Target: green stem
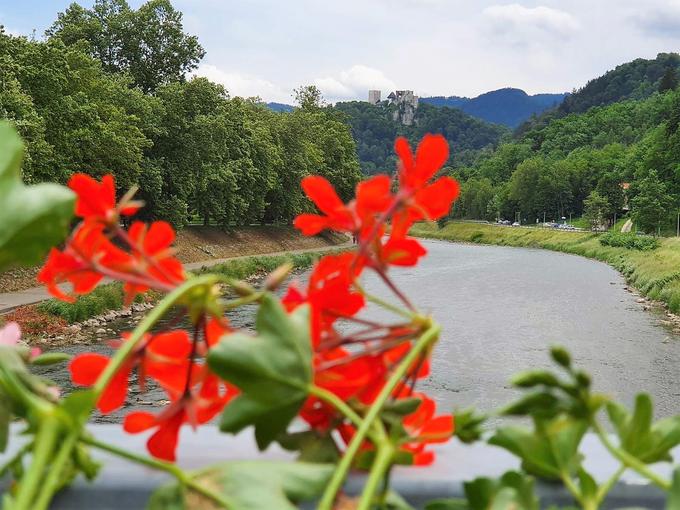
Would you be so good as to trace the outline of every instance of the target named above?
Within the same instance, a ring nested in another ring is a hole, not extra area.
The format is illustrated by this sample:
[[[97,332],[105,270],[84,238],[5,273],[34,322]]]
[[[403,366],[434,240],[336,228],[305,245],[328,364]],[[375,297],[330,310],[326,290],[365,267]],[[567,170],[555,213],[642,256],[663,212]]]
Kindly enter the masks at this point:
[[[312,385],[309,389],[309,394],[313,395],[333,406],[352,422],[357,428],[361,426],[364,420],[350,407],[346,403],[333,393],[318,386]],[[378,439],[373,431],[369,431],[369,438],[374,442]]]
[[[620,478],[622,474],[626,471],[627,468],[628,467],[622,464],[617,470],[604,484],[599,487],[596,497],[596,501],[598,505],[602,503],[607,495]]]
[[[73,450],[76,445],[79,431],[77,430],[71,432],[62,443],[52,463],[48,474],[42,487],[38,498],[33,507],[33,510],[47,510],[54,494],[58,490],[64,468],[71,455]]]
[[[318,506],[318,510],[331,510],[337,494],[340,490],[352,465],[354,458],[386,402],[400,381],[408,371],[413,362],[420,356],[421,352],[428,348],[438,337],[440,330],[438,325],[432,324],[423,334],[409,352],[403,359],[394,371],[376,399],[372,404],[349,444],[344,455],[335,470]],[[376,447],[380,448],[387,440],[382,439]]]
[[[379,447],[374,461],[357,507],[357,510],[369,510],[372,506],[375,495],[379,488],[381,482],[390,468],[394,457],[395,452],[394,448],[389,442],[385,442]]]
[[[196,277],[189,280],[169,293],[139,324],[132,333],[127,341],[122,344],[97,380],[93,388],[97,398],[101,395],[120,368],[122,366],[144,336],[167,312],[178,301],[195,288],[206,285],[213,285],[221,279],[217,276],[213,275],[206,275],[204,276]]]
[[[33,510],[33,500],[53,453],[59,434],[59,427],[58,422],[54,417],[48,416],[40,425],[34,441],[33,455],[29,469],[22,478],[13,508],[16,510]]]
[[[398,307],[380,298],[369,293],[355,280],[354,285],[359,292],[369,301],[374,303],[386,309],[391,311],[396,314],[402,316],[411,320],[415,314],[413,313]]]
[[[204,496],[216,503],[222,508],[228,509],[231,507],[228,501],[219,494],[195,481],[189,474],[174,464],[139,455],[135,453],[101,441],[90,437],[81,437],[80,441],[91,446],[143,465],[169,473],[176,478],[179,483]]]
[[[610,440],[606,432],[597,420],[593,418],[592,425],[602,443],[605,447],[612,455],[626,466],[630,468],[649,480],[662,489],[668,491],[671,487],[671,483],[663,478],[659,475],[648,468],[648,466],[641,461],[624,450],[615,446]]]

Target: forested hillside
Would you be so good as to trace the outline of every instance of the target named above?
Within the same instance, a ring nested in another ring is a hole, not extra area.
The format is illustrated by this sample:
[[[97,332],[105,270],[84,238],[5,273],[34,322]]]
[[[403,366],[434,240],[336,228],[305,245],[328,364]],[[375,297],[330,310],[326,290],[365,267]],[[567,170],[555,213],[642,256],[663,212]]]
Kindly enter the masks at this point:
[[[544,94],[528,95],[523,90],[511,88],[505,88],[482,94],[473,98],[453,96],[445,97],[441,96],[423,97],[419,101],[435,106],[457,108],[472,116],[488,122],[500,124],[514,128],[534,115],[539,114],[558,105],[563,101],[567,94]]]
[[[26,182],[53,181],[64,183],[74,172],[84,172],[97,177],[109,172],[115,174],[119,194],[136,185],[146,204],[144,216],[166,219],[179,226],[191,220],[229,225],[268,221],[287,221],[309,206],[299,187],[300,178],[312,173],[326,175],[347,199],[360,175],[354,144],[348,126],[333,112],[320,106],[315,94],[304,88],[298,91],[301,107],[288,114],[275,114],[263,104],[231,97],[223,87],[204,78],[188,79],[187,74],[205,54],[196,38],[183,32],[182,15],[173,9],[168,0],[150,0],[135,11],[123,0],[97,0],[91,10],[73,4],[61,14],[42,42],[0,33],[0,117],[13,121],[28,145],[23,171]]]
[[[362,169],[365,174],[394,171],[396,161],[393,148],[396,136],[405,136],[414,143],[427,133],[442,133],[447,139],[451,147],[456,149],[451,152],[450,166],[456,167],[473,161],[481,149],[490,149],[496,146],[503,135],[510,132],[504,127],[487,123],[474,118],[457,109],[445,107],[441,108],[426,104],[420,104],[417,110],[414,124],[406,127],[392,117],[395,106],[375,105],[359,101],[337,103],[332,109],[342,113],[351,127]]]
[[[680,203],[680,90],[663,88],[642,101],[631,99],[605,106],[591,108],[586,113],[574,113],[528,130],[512,143],[502,144],[497,150],[483,155],[474,164],[457,172],[463,183],[461,196],[454,214],[459,217],[487,219],[513,218],[518,211],[525,222],[532,223],[542,219],[555,220],[564,216],[584,214],[596,223],[607,223],[614,215],[623,213],[625,201],[623,183],[630,183],[627,200],[633,216],[642,230],[653,232],[671,225]]]

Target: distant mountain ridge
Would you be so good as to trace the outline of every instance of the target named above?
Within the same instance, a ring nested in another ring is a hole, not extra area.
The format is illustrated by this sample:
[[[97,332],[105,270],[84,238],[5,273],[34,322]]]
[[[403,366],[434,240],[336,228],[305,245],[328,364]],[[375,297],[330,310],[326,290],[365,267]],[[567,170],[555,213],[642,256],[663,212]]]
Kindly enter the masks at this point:
[[[488,122],[505,125],[514,129],[532,116],[537,115],[562,103],[568,95],[567,93],[548,93],[529,95],[524,90],[513,88],[504,88],[485,93],[473,98],[454,96],[445,97],[443,96],[421,97],[420,101],[439,107],[449,107],[459,109],[472,116]]]
[[[267,107],[276,112],[290,112],[295,108],[291,105],[285,104],[283,103],[273,102],[270,102],[266,103]]]

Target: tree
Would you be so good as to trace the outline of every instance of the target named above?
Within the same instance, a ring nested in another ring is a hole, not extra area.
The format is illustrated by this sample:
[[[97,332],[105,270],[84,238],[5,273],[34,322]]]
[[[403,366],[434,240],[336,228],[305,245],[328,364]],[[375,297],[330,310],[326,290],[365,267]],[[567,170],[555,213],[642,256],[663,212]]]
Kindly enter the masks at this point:
[[[672,198],[667,192],[666,186],[660,181],[656,172],[652,170],[649,174],[636,185],[636,195],[631,201],[633,215],[639,229],[648,233],[659,233],[661,227],[669,218],[669,212],[673,202]]]
[[[608,223],[608,219],[612,211],[609,201],[595,190],[593,190],[588,196],[584,202],[583,216],[588,222],[593,230],[599,229],[603,227]]]
[[[659,83],[659,92],[662,93],[669,91],[677,90],[678,85],[678,80],[677,69],[674,67],[667,67],[666,70]]]
[[[302,86],[294,90],[295,100],[299,107],[305,110],[315,110],[325,105],[320,89],[314,85],[310,85],[308,86]]]
[[[205,54],[196,37],[184,33],[181,13],[173,8],[169,0],[150,0],[135,11],[131,9],[125,0],[96,0],[91,10],[74,3],[64,12],[59,14],[57,20],[45,33],[49,38],[62,40],[68,46],[85,44],[91,56],[99,60],[106,71],[113,73],[129,72],[133,79],[133,84],[146,92],[153,91],[163,84],[183,80],[188,72],[194,69]]]

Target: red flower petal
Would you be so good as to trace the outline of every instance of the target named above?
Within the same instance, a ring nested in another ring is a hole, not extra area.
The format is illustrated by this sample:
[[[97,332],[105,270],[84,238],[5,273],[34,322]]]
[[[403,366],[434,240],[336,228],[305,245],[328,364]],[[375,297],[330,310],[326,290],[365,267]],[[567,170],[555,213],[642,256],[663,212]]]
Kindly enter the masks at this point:
[[[93,353],[84,353],[76,356],[72,359],[68,367],[71,377],[73,383],[82,386],[91,386],[93,385],[109,363],[110,359],[104,355]]]
[[[313,201],[320,210],[327,215],[331,216],[339,209],[345,206],[338,196],[334,188],[327,179],[320,176],[309,176],[302,179],[301,185],[309,199]]]
[[[156,425],[156,416],[147,412],[132,412],[125,416],[123,427],[125,432],[133,434],[148,430]]]

